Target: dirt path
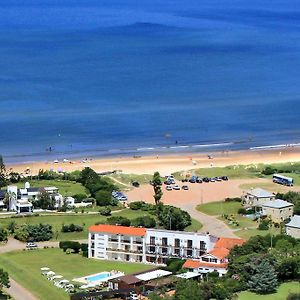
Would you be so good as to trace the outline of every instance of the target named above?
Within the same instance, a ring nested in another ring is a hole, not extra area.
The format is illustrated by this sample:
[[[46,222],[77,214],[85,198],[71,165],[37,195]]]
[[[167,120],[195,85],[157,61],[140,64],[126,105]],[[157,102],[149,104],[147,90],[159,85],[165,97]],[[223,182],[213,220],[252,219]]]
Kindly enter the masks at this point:
[[[10,279],[10,288],[4,288],[4,291],[14,298],[16,300],[40,300],[32,294],[26,289],[18,283],[11,278]]]

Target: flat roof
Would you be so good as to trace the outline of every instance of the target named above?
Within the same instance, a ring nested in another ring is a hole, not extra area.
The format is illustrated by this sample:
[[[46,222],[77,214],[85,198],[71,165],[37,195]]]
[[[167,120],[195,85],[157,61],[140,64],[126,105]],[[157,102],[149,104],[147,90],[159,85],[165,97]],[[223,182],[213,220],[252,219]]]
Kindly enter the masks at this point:
[[[180,275],[176,275],[174,276],[182,279],[188,279],[198,277],[202,275],[200,273],[190,272],[185,272],[187,273],[178,274]]]
[[[171,275],[173,273],[168,271],[162,270],[158,269],[160,270],[156,270],[149,272],[145,273],[136,275],[134,276],[143,281],[148,281],[159,278]]]
[[[277,208],[279,208],[277,209],[293,206],[293,204],[289,202],[279,199],[274,199],[276,200],[272,200],[267,202],[261,205],[264,207]]]
[[[286,224],[286,226],[300,229],[300,215],[294,215],[291,219],[291,221],[290,222]]]
[[[248,192],[246,193],[254,196],[258,198],[265,198],[274,197],[274,194],[266,190],[259,188],[253,188],[255,189],[251,189],[247,191]]]

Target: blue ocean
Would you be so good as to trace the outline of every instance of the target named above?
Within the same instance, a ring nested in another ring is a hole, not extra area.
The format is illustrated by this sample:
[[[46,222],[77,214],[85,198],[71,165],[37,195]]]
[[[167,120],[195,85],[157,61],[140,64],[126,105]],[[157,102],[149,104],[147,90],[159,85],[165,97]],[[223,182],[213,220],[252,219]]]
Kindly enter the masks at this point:
[[[133,155],[148,153],[237,149],[285,143],[298,143],[300,139],[300,4],[298,0],[225,0],[221,1],[213,0],[57,0],[0,0],[0,7],[0,151],[6,162],[15,162],[78,156]]]

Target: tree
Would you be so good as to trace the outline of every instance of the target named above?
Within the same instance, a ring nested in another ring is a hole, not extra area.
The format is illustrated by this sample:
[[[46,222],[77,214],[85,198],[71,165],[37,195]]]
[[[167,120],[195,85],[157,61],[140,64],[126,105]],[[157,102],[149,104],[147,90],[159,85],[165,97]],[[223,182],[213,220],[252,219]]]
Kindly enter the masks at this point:
[[[176,286],[176,293],[174,299],[177,300],[188,300],[186,299],[193,300],[203,300],[204,298],[201,290],[197,282],[192,280],[182,280],[178,282]]]
[[[8,235],[7,230],[6,230],[2,227],[0,227],[0,242],[6,242],[8,238]]]
[[[276,268],[279,280],[285,280],[298,279],[300,276],[300,257],[298,256],[299,257],[295,256],[297,257],[292,257],[286,258],[281,261]]]
[[[110,216],[111,214],[111,209],[108,207],[104,207],[100,209],[99,212],[101,215],[106,216]]]
[[[39,194],[37,198],[37,202],[36,200],[35,205],[36,206],[43,209],[54,209],[54,202],[55,202],[47,192],[43,189],[41,189]]]
[[[274,268],[268,261],[264,260],[258,265],[258,266],[256,270],[256,274],[253,275],[248,282],[248,287],[253,291],[260,294],[263,294],[275,292],[278,285],[278,282],[276,273]]]
[[[0,188],[3,187],[5,187],[7,184],[6,170],[5,165],[3,161],[3,158],[0,154]]]
[[[132,220],[131,221],[131,225],[134,226],[138,227],[141,226],[148,228],[155,228],[156,224],[156,223],[155,219],[149,216],[146,216],[142,217],[138,217]]]
[[[100,190],[96,192],[95,196],[96,200],[96,204],[99,206],[106,206],[114,204],[112,197],[111,192],[103,190]]]
[[[14,234],[15,231],[17,227],[17,225],[15,221],[10,221],[7,226],[7,230],[12,234]]]
[[[107,219],[107,223],[111,225],[115,225],[130,226],[131,224],[131,223],[130,219],[120,216],[113,216]]]
[[[7,272],[6,272],[2,269],[0,269],[0,291],[1,291],[3,287],[7,287],[8,288],[10,287],[9,282],[9,276]]]
[[[161,176],[160,176],[159,172],[155,172],[153,176],[152,182],[154,191],[154,196],[155,204],[157,205],[159,204],[163,194],[161,186],[162,184],[161,180]]]

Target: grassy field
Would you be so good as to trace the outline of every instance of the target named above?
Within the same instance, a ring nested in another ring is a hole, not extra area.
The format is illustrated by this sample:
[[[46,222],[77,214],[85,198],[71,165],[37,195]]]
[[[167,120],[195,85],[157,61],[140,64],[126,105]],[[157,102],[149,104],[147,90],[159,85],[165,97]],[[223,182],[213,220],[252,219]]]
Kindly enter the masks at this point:
[[[34,180],[30,181],[29,179],[30,186],[33,187],[39,187],[54,186],[58,188],[59,188],[59,192],[64,196],[71,196],[77,194],[86,194],[87,192],[83,186],[79,183],[73,182],[75,181],[57,180]],[[24,186],[24,182],[20,182],[16,184],[19,188]]]
[[[286,283],[282,283],[278,289],[277,293],[272,294],[268,295],[258,295],[254,293],[246,291],[244,292],[239,293],[238,300],[285,300],[289,294],[290,293],[300,293],[300,283],[298,282],[290,282]]]
[[[192,224],[184,229],[186,230],[184,231],[191,232],[195,232],[200,230],[203,226],[200,222],[194,219],[192,219]]]
[[[246,229],[243,229],[235,231],[235,234],[241,238],[248,240],[250,237],[258,235],[264,236],[268,234],[276,235],[280,234],[280,229],[278,228],[272,228],[268,230],[259,230],[255,228],[250,228]]]
[[[239,208],[243,207],[242,206],[240,202],[232,202],[218,201],[220,202],[216,202],[201,204],[197,206],[197,210],[206,214],[215,216],[218,215],[228,214],[228,215],[232,214],[236,214]]]
[[[93,225],[97,222],[105,222],[107,218],[98,214],[89,214],[85,213],[83,214],[79,213],[77,214],[69,214],[45,215],[28,217],[20,218],[5,218],[1,219],[1,225],[5,226],[12,221],[16,221],[17,225],[26,224],[32,224],[47,223],[53,226],[54,237],[53,240],[58,240],[81,239],[86,239],[88,234],[88,230],[89,226]],[[148,215],[148,213],[143,211],[135,211],[128,209],[113,214],[113,216],[122,216],[131,219],[142,216]],[[61,228],[63,224],[70,224],[72,223],[83,226],[84,230],[82,232],[62,233]]]
[[[130,184],[134,181],[136,181],[140,183],[141,184],[148,184],[151,179],[152,179],[153,175],[147,174],[140,175],[134,174],[124,174],[120,173],[122,174],[113,174],[109,176],[121,182],[126,185],[131,186],[129,187],[133,186]],[[119,185],[120,189],[124,188],[124,185]]]
[[[77,254],[66,255],[61,249],[40,249],[42,250],[30,251],[22,251],[6,253],[0,256],[0,264],[10,275],[14,279],[23,285],[27,289],[29,290],[41,300],[51,300],[55,299],[66,300],[70,297],[63,291],[57,288],[44,277],[40,273],[40,267],[47,266],[57,274],[63,275],[66,279],[71,280],[76,277],[80,277],[104,271],[117,270],[124,272],[128,274],[142,271],[152,268],[149,266],[136,263],[125,263],[110,261],[103,261],[84,258]]]

